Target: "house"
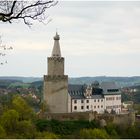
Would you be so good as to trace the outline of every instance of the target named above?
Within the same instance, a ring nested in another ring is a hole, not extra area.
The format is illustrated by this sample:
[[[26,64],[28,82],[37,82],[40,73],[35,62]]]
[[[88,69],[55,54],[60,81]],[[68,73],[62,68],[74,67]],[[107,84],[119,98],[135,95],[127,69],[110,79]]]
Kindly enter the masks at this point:
[[[119,114],[121,111],[121,93],[117,86],[116,86],[114,82],[103,82],[100,84],[96,81],[93,84],[89,85],[69,85],[68,88],[68,93],[70,97],[69,97],[71,100],[71,112],[79,112],[94,111],[101,114],[105,112],[106,111],[110,113],[112,112],[110,111],[114,111]],[[97,82],[98,83],[98,87],[97,84]]]

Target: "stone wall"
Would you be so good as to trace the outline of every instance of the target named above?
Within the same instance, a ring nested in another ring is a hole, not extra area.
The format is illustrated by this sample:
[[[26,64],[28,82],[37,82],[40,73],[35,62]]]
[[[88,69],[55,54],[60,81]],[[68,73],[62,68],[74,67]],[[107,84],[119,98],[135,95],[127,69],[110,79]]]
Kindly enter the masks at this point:
[[[59,75],[64,75],[64,58],[62,57],[58,58],[52,57],[48,57],[48,75],[54,75],[52,76]]]
[[[120,125],[133,125],[135,121],[135,113],[123,114],[119,115],[109,114],[97,114],[93,112],[82,112],[76,113],[76,112],[74,113],[46,113],[44,117],[45,118],[49,120],[53,119],[62,121],[67,120],[86,120],[90,121],[95,120],[99,120],[99,121],[103,119],[107,122],[106,123],[112,122],[112,123]]]
[[[45,116],[46,119],[51,120],[51,119],[63,121],[66,120],[89,120],[89,113],[84,113],[80,112],[82,113],[47,113]]]
[[[130,113],[128,114],[124,114],[118,115],[114,117],[113,123],[123,125],[134,125],[135,121],[135,113]]]
[[[68,76],[62,75],[64,76],[51,76],[47,75],[49,76],[44,76],[44,100],[46,103],[49,109],[49,112],[54,113],[68,113]]]

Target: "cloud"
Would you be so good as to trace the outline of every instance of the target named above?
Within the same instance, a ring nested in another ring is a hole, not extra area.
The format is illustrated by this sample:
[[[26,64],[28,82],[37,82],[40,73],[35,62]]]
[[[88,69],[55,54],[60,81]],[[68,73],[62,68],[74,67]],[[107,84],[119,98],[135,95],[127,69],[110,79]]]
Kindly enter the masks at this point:
[[[28,61],[28,64],[35,69],[38,69],[37,75],[41,74],[43,70],[39,70],[37,64],[39,64],[42,69],[46,61],[40,64],[40,59],[43,59],[45,57],[50,56],[52,50],[53,44],[53,37],[57,28],[60,35],[60,44],[63,57],[64,56],[67,58],[66,65],[69,68],[68,73],[71,75],[104,75],[106,74],[111,75],[115,74],[126,75],[136,75],[140,74],[138,70],[140,66],[134,65],[140,58],[140,6],[140,2],[105,2],[89,1],[73,2],[75,1],[66,2],[62,1],[56,6],[50,9],[48,9],[48,13],[53,20],[46,26],[37,23],[30,29],[26,26],[21,23],[9,25],[1,24],[1,31],[4,37],[5,42],[10,43],[14,46],[14,57],[9,59],[13,62],[13,66],[9,65],[13,68],[13,73],[20,73],[20,70],[28,75],[33,75],[31,70],[24,71],[21,64],[18,72],[15,68],[17,65],[12,61],[17,61],[17,59],[22,59],[23,55],[29,54],[24,58],[24,61]],[[79,73],[73,74],[78,69]],[[137,71],[132,70],[132,67],[137,70]],[[2,75],[6,74],[4,70]],[[25,63],[23,67],[27,66]],[[119,70],[120,66],[122,68]],[[36,60],[35,62],[32,60]]]

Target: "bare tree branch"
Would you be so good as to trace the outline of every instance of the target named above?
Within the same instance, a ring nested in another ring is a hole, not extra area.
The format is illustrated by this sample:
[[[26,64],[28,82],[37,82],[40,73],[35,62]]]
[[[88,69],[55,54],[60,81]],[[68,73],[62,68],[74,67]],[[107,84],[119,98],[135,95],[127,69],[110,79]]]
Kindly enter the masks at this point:
[[[24,1],[19,1],[16,0],[12,1],[0,1],[0,21],[5,22],[7,22],[12,23],[14,19],[15,20],[22,19],[26,25],[32,25],[32,22],[30,21],[37,20],[40,22],[43,22],[44,19],[45,21],[48,17],[45,12],[47,11],[45,10],[51,7],[56,5],[57,3],[57,1],[53,0],[46,0]]]
[[[7,56],[7,51],[12,50],[13,50],[13,47],[9,46],[11,47],[9,47],[5,45],[3,45],[2,40],[0,35],[0,65],[2,65],[7,64],[7,60],[5,58],[6,54]]]

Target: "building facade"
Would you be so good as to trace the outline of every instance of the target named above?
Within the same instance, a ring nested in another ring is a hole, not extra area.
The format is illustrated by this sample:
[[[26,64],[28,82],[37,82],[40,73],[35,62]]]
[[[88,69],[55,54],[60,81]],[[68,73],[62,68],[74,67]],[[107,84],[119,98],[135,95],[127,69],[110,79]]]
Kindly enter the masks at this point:
[[[79,112],[94,111],[101,114],[105,112],[105,111],[109,113],[114,112],[118,114],[121,113],[121,93],[120,91],[114,82],[102,82],[100,85],[98,82],[98,87],[96,86],[94,86],[97,82],[92,83],[94,84],[88,85],[69,85],[69,93],[71,100],[71,112]]]
[[[68,76],[64,74],[64,59],[61,55],[60,46],[59,42],[60,38],[57,32],[54,38],[54,44],[52,53],[51,57],[48,57],[48,74],[44,76],[44,89],[43,98],[46,103],[48,107],[48,112],[53,113],[65,113],[78,112],[95,111],[101,114],[105,112],[105,111],[110,112],[108,113],[114,112],[119,114],[121,111],[121,93],[119,89],[114,82],[102,82],[100,85],[96,80],[93,84],[89,85],[68,85]]]

